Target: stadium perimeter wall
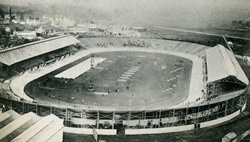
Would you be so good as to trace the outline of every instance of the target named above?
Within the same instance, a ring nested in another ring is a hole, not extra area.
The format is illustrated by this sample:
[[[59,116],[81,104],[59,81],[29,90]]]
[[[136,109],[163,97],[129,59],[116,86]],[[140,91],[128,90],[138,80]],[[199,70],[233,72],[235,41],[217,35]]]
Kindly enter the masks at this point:
[[[152,129],[126,129],[125,131],[125,135],[133,135],[150,134],[156,134],[165,133],[178,132],[190,130],[194,130],[195,128],[195,124],[191,125],[189,125],[173,127],[162,128]],[[214,120],[201,123],[200,124],[200,128],[203,128],[212,126],[220,124],[228,121],[234,118],[240,114],[241,112],[241,111],[245,110],[246,106],[246,103],[245,103],[241,110],[239,110],[227,116]]]
[[[216,118],[214,114],[209,114],[209,116],[201,116],[204,117],[210,117],[211,115],[211,119],[207,120],[203,120],[199,123],[197,123],[201,126],[198,128],[202,128],[220,124],[227,121],[232,119],[238,115],[245,109],[246,105],[245,99],[243,99],[245,103],[238,106],[238,102],[242,102],[234,99],[243,96],[243,94],[240,95],[233,98],[227,98],[229,99],[217,103],[206,105],[208,109],[210,109],[210,105],[217,106],[221,109],[214,113],[222,113],[224,115],[220,117],[219,118],[218,114]],[[28,102],[17,100],[12,100],[9,95],[4,99],[0,98],[0,102],[6,105],[6,107],[11,108],[15,110],[17,110],[17,112],[25,113],[31,111],[32,111],[39,115],[46,115],[52,113],[56,115],[58,115],[57,111],[60,111],[65,114],[64,120],[70,119],[66,117],[71,113],[71,112],[65,108],[61,107],[59,108],[56,106],[48,106],[44,104],[40,104],[36,103]],[[190,130],[194,129],[196,123],[191,124],[189,123],[185,123],[187,124],[183,124],[180,126],[173,126],[161,128],[157,128],[151,129],[153,128],[143,129],[126,129],[125,133],[128,135],[139,134],[147,134],[175,132]],[[93,134],[93,129],[87,129],[79,128],[67,127],[62,131],[70,133],[89,134]],[[104,135],[114,135],[116,134],[116,130],[114,129],[98,129],[97,132]],[[178,111],[176,110],[173,111],[179,112],[183,111],[183,112],[187,111],[187,113],[182,115],[186,115],[189,114],[189,110],[194,109],[194,110],[198,108],[198,113],[199,111],[199,107],[201,108],[202,106],[196,106],[196,108],[180,108]],[[230,108],[228,107],[230,106],[223,106],[228,104],[230,99],[232,100],[233,107],[231,111],[229,113],[226,107]],[[174,110],[168,109],[164,110],[165,111],[172,111]],[[190,114],[197,114],[197,111],[195,111]],[[192,118],[193,120],[197,120],[199,118]],[[176,114],[172,114],[174,115],[178,115],[177,112]],[[0,97],[3,97],[2,93]],[[69,125],[65,124],[67,125],[65,126],[71,126]],[[182,118],[183,116],[179,117]],[[112,113],[114,112],[109,112]]]
[[[240,114],[246,107],[246,98],[245,93],[241,95],[230,99],[225,101],[189,108],[181,108],[177,110],[170,109],[162,110],[157,111],[165,111],[169,113],[172,112],[176,112],[172,115],[177,116],[179,119],[184,118],[178,122],[185,121],[183,120],[187,119],[187,115],[192,115],[195,117],[188,120],[193,122],[182,124],[178,123],[174,124],[170,124],[173,126],[166,126],[158,128],[144,128],[140,129],[136,128],[129,128],[124,131],[126,135],[149,134],[151,134],[177,132],[207,127],[221,124],[234,118]],[[93,134],[93,128],[84,128],[72,127],[70,120],[73,116],[69,115],[73,113],[78,114],[75,112],[70,110],[66,108],[58,108],[50,106],[34,103],[30,103],[22,101],[12,100],[10,98],[6,99],[1,96],[0,103],[4,104],[6,108],[10,108],[22,114],[32,111],[41,116],[45,116],[52,113],[64,119],[65,128],[62,130],[67,133],[84,134]],[[210,113],[212,114],[197,117],[197,111],[200,112],[199,109],[203,108],[206,107],[206,110],[217,107],[220,108],[216,112]],[[115,129],[96,129],[99,135],[117,135],[117,130]],[[186,110],[186,114],[181,115],[180,112],[185,112]],[[234,107],[229,110],[230,105]],[[199,127],[194,128],[198,123]],[[240,102],[245,104],[239,105]],[[113,114],[116,115],[115,111]],[[77,113],[79,114],[82,112]],[[112,120],[112,118],[109,119]],[[160,118],[155,118],[158,119]],[[94,127],[96,126],[91,126]]]

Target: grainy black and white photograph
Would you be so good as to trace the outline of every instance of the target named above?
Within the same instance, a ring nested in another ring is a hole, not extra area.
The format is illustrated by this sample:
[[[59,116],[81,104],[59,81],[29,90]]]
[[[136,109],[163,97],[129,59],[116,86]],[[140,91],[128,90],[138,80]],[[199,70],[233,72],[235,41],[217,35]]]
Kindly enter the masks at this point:
[[[250,142],[250,92],[248,88],[250,75],[250,0],[245,0],[0,0],[0,142],[164,142]]]

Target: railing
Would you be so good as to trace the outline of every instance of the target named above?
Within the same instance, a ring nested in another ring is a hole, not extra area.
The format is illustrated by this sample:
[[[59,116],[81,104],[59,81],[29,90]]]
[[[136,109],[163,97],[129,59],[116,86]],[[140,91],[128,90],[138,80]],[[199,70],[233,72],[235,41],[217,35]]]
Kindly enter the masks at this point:
[[[22,114],[26,113],[31,111],[41,116],[45,116],[52,113],[65,120],[65,125],[71,127],[81,127],[86,124],[74,124],[72,120],[76,117],[80,116],[85,119],[102,121],[107,120],[115,124],[114,116],[116,115],[125,116],[118,119],[121,121],[126,129],[138,129],[161,128],[168,127],[181,126],[193,124],[197,124],[214,120],[227,116],[237,111],[241,111],[246,102],[246,98],[245,94],[230,99],[225,101],[193,107],[160,110],[151,112],[139,112],[141,113],[131,111],[126,113],[112,112],[102,112],[101,110],[98,112],[86,112],[83,110],[79,112],[76,110],[62,107],[58,107],[50,106],[36,102],[27,102],[24,100],[17,100],[13,98],[6,94],[1,94],[0,98],[0,102],[5,105],[5,109],[12,109]],[[103,123],[98,124],[98,122],[96,125],[90,124],[97,128],[97,127]],[[143,122],[150,122],[151,123],[145,123]],[[171,119],[175,117],[175,120]],[[110,128],[109,126],[105,128]]]

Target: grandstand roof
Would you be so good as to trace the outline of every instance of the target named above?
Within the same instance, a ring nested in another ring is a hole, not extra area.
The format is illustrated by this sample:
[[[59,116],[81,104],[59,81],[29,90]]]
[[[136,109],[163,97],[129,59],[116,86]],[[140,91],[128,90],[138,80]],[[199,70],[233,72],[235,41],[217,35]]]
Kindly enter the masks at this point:
[[[62,141],[63,133],[63,120],[52,114],[48,115],[44,117],[41,117],[32,112],[27,113],[23,115],[18,115],[15,111],[11,110],[0,114],[0,117],[4,121],[0,122],[1,126],[0,131],[0,141],[22,142],[31,141]],[[4,118],[1,117],[2,115]]]
[[[18,46],[4,50],[0,51],[0,62],[1,62],[9,66],[18,62],[46,53],[65,47],[80,42],[80,41],[70,35],[63,35],[65,36],[60,36],[51,38],[44,40],[39,41],[26,44]]]
[[[221,45],[218,45],[214,47],[207,50],[206,51],[207,65],[208,77],[208,81],[206,82],[210,83],[230,76],[234,76],[235,77],[239,80],[247,85],[248,85],[249,82],[248,79],[237,61],[233,53]]]
[[[14,136],[15,138],[15,135],[20,134],[18,133],[22,132],[25,127],[29,127],[29,125],[36,122],[38,117],[33,113],[31,112],[23,115],[11,122],[7,125],[0,129],[0,141],[9,141]],[[11,134],[13,135],[10,135]]]
[[[19,135],[14,139],[11,141],[37,141],[42,140],[46,141],[47,140],[49,141],[51,137],[57,133],[60,130],[64,127],[63,124],[63,120],[60,119],[56,116],[52,114],[51,114],[47,116],[42,118],[36,123],[27,129]]]

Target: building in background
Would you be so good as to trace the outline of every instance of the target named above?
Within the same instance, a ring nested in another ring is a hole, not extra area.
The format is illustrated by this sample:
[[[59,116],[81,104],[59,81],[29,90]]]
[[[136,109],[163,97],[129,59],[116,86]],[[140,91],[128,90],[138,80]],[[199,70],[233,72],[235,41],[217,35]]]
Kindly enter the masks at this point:
[[[129,37],[140,38],[141,37],[141,33],[136,31],[130,30],[108,30],[107,33],[114,36],[119,37]]]
[[[17,37],[27,39],[31,40],[37,38],[37,35],[35,31],[18,31],[17,33],[16,31],[16,36],[19,36]]]

